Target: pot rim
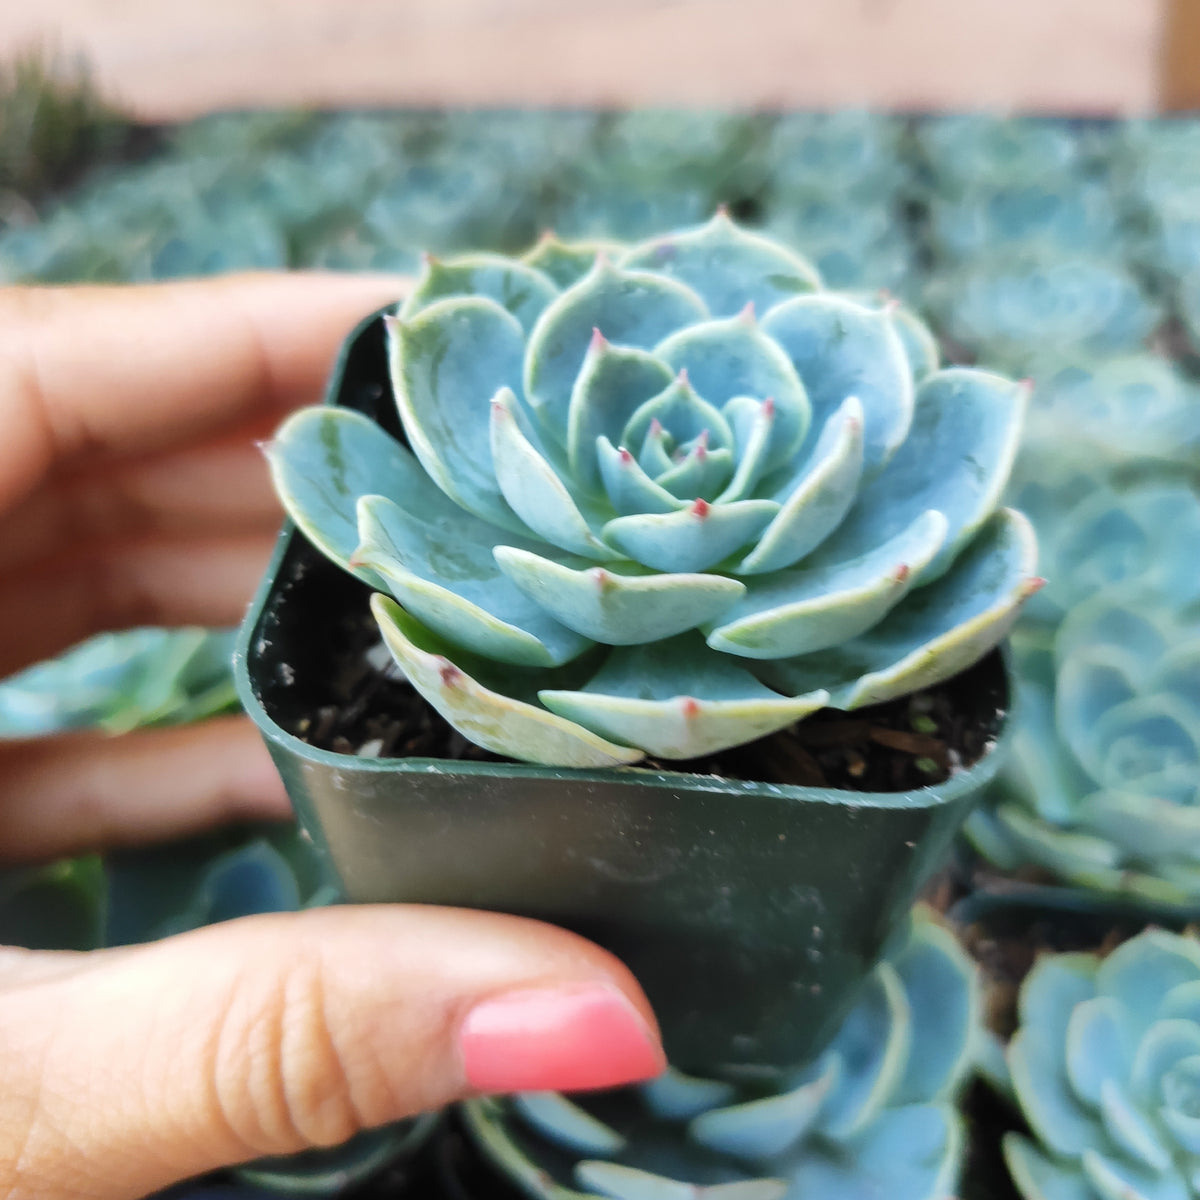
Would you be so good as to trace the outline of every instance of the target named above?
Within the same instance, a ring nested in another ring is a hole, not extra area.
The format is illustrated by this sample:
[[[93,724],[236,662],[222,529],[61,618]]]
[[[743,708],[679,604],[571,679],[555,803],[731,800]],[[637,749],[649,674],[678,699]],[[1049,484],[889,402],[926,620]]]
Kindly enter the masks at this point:
[[[1017,693],[1007,638],[996,648],[1001,655],[1007,688],[1007,701],[1001,725],[985,754],[968,768],[957,771],[941,783],[902,792],[871,792],[790,784],[776,784],[630,766],[594,769],[561,768],[516,762],[482,762],[421,757],[403,758],[363,757],[319,749],[283,729],[266,710],[255,689],[251,666],[259,627],[266,612],[282,565],[296,537],[303,538],[291,520],[285,518],[269,563],[239,630],[233,661],[236,690],[244,708],[264,737],[287,753],[328,768],[382,774],[456,774],[466,777],[530,778],[628,786],[647,785],[721,795],[741,795],[748,800],[785,799],[863,808],[916,809],[948,804],[978,790],[991,781],[1003,763],[1012,740]],[[393,306],[386,306],[361,320],[344,340],[330,374],[324,404],[339,407],[344,373],[355,346]]]

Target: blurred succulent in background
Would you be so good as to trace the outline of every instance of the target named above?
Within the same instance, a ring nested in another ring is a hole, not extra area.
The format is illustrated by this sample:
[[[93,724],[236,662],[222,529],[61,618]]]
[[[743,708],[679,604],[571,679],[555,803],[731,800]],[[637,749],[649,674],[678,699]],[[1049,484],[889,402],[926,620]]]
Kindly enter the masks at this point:
[[[1200,560],[1200,506],[1193,498],[1190,559],[1165,561],[1146,548],[1142,529],[1131,540],[1130,553],[1085,565],[1093,571],[1116,561],[1133,580],[1104,587],[1071,608],[1047,651],[1034,636],[1017,640],[1019,717],[1011,758],[985,804],[968,819],[966,834],[984,857],[1006,871],[1033,864],[1053,874],[1056,880],[1146,903],[1194,907],[1200,900],[1200,621],[1200,579],[1193,565]],[[1159,520],[1182,519],[1167,490],[1158,489]],[[1096,515],[1095,528],[1120,524],[1124,511]]]
[[[1029,1126],[1030,1136],[1010,1132],[1003,1146],[1013,1182],[1026,1200],[1184,1200],[1196,1194],[1200,1159],[1200,944],[1192,938],[1150,929],[1120,946],[1105,958],[1077,952],[1040,958],[1021,987],[1018,1029],[1006,1051],[1011,1089]]]
[[[825,114],[797,113],[783,115],[773,128],[767,152],[770,167],[763,207],[763,226],[774,236],[794,246],[814,262],[828,286],[843,288],[885,288],[902,296],[912,292],[913,254],[903,212],[910,172],[900,150],[904,127],[902,119],[880,114],[846,112]]]
[[[82,728],[99,728],[115,734],[142,725],[189,722],[234,707],[237,702],[231,671],[234,631],[148,628],[100,635],[51,660],[0,681],[0,738],[29,737]]]
[[[592,258],[596,247],[543,241],[522,261],[482,255],[430,264],[389,329],[394,391],[410,451],[361,414],[333,407],[302,410],[286,422],[268,449],[277,490],[298,526],[323,553],[390,595],[371,602],[386,642],[412,685],[466,737],[492,751],[550,765],[600,766],[654,756],[684,760],[762,737],[827,704],[848,709],[909,693],[964,670],[1001,639],[1032,589],[1035,548],[1027,520],[995,506],[1014,457],[1026,391],[1002,377],[965,369],[934,371],[917,384],[892,312],[825,291],[805,260],[719,215],[707,225]]]
[[[1006,117],[984,114],[964,114],[923,118],[916,122],[914,138],[917,157],[923,168],[925,180],[943,197],[954,199],[978,187],[1036,185],[1085,171],[1093,146],[1064,120],[1024,117]]]
[[[1143,291],[1135,277],[1119,263],[1083,256],[1025,254],[985,256],[931,278],[922,299],[943,332],[967,350],[1014,372],[1028,372],[1036,363],[1065,365],[1090,358],[1132,352],[1143,346],[1162,318],[1159,306]]]
[[[963,1127],[955,1102],[969,1067],[980,1027],[975,969],[949,932],[920,911],[899,950],[876,969],[830,1044],[815,1061],[781,1081],[726,1081],[692,1078],[673,1070],[641,1088],[569,1099],[551,1092],[473,1101],[464,1106],[467,1123],[482,1152],[531,1198],[553,1199],[670,1200],[686,1197],[716,1200],[846,1200],[878,1196],[896,1200],[947,1200],[954,1194],[964,1151]]]

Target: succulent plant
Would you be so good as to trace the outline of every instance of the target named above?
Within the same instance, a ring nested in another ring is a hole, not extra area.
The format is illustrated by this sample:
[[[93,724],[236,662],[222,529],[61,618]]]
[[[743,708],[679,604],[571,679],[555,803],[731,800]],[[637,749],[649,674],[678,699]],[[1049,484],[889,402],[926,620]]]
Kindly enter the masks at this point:
[[[921,911],[898,951],[876,969],[825,1051],[784,1080],[701,1080],[672,1070],[644,1087],[570,1100],[553,1092],[480,1099],[464,1106],[468,1125],[484,1154],[534,1200],[782,1200],[861,1200],[878,1195],[901,1200],[947,1200],[954,1192],[963,1157],[964,1134],[954,1100],[970,1066],[979,1026],[975,969],[949,932]]]
[[[1003,1148],[1013,1181],[1026,1200],[1184,1200],[1195,1195],[1200,1171],[1200,945],[1194,938],[1150,929],[1124,943],[1106,957],[1082,953],[1057,954],[1040,959],[1021,986],[1018,1029],[1006,1052],[1012,1090],[1032,1134],[1008,1133]]]
[[[1035,546],[1027,520],[995,506],[1013,459],[1027,391],[1001,377],[965,368],[934,371],[917,384],[892,312],[822,290],[813,268],[784,248],[719,216],[704,226],[596,257],[594,246],[542,241],[523,261],[483,256],[431,263],[389,328],[393,388],[409,450],[360,413],[334,407],[303,410],[289,418],[267,450],[277,489],[293,519],[318,549],[384,592],[371,602],[385,640],[413,686],[467,738],[498,753],[549,765],[600,766],[652,756],[683,760],[755,739],[829,704],[847,709],[909,693],[965,669],[1001,638],[1032,589]]]
[[[1060,366],[1098,356],[1112,356],[1137,351],[1156,328],[1161,318],[1160,306],[1145,293],[1134,276],[1119,263],[1096,257],[1028,251],[1014,255],[989,254],[932,278],[922,297],[943,332],[968,349],[1019,373],[1052,362]]]
[[[1170,488],[1147,488],[1144,519],[1175,526],[1176,535],[1188,534],[1187,560],[1147,550],[1145,529],[1120,527],[1127,510],[1094,511],[1092,529],[1129,539],[1112,557],[1084,561],[1079,569],[1093,579],[1119,567],[1129,579],[1104,587],[1069,610],[1048,652],[1033,639],[1018,640],[1019,717],[1010,760],[986,805],[967,820],[967,836],[988,859],[1008,871],[1031,863],[1051,872],[1059,880],[1145,904],[1195,906],[1200,900],[1200,665],[1200,579],[1193,568],[1200,554],[1200,504],[1192,497],[1190,531],[1180,528],[1188,517]]]
[[[53,660],[36,665],[0,682],[0,738],[36,736],[82,728],[99,728],[115,734],[142,725],[190,722],[232,707],[236,702],[232,673],[233,633],[195,628],[175,630],[148,628],[98,635]]]

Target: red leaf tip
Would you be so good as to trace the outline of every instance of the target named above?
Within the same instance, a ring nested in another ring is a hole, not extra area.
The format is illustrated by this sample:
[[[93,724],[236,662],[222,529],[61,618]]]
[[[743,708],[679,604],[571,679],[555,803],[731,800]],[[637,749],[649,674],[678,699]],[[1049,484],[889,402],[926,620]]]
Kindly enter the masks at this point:
[[[690,511],[692,515],[702,520],[708,517],[711,507],[709,503],[701,498],[697,498],[691,506]]]
[[[594,583],[598,590],[604,591],[611,587],[613,582],[612,577],[609,572],[602,568],[598,567],[592,569],[590,573]]]
[[[772,397],[767,397],[762,404],[762,415],[769,420],[775,416],[776,410],[776,403]]]
[[[688,371],[687,367],[681,367],[676,378],[677,383],[685,387],[690,387]]]
[[[1022,591],[1024,597],[1028,598],[1040,591],[1047,584],[1047,580],[1043,577],[1034,576],[1026,580],[1023,586]]]
[[[893,572],[892,577],[895,583],[900,584],[904,583],[909,577],[911,573],[911,568],[907,563],[902,563],[897,566]]]
[[[689,719],[697,717],[700,713],[701,709],[700,703],[694,698],[690,697],[681,697],[681,708],[683,716]]]
[[[608,344],[607,340],[602,333],[599,327],[593,327],[591,338],[588,349],[590,353],[596,353],[606,348]]]
[[[633,455],[627,448],[622,446],[618,450],[619,459],[622,465],[630,465],[633,461]]]
[[[755,302],[749,299],[738,315],[738,320],[747,325],[754,325],[756,322],[756,315]]]

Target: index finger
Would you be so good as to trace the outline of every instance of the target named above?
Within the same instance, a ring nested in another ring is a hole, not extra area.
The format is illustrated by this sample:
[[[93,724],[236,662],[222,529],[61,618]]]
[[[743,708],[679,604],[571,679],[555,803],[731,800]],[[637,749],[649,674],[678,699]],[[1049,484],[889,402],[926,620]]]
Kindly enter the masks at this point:
[[[52,467],[82,460],[147,453],[227,431],[270,409],[317,400],[341,340],[361,317],[403,296],[409,282],[400,276],[313,274],[256,274],[141,286],[20,287],[0,289],[0,416],[5,432],[0,441],[0,510],[25,495]]]

